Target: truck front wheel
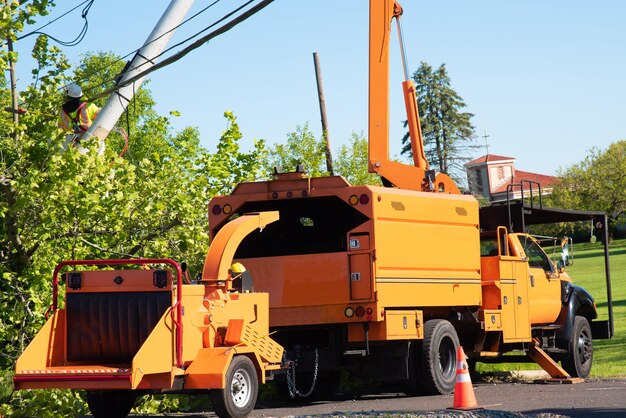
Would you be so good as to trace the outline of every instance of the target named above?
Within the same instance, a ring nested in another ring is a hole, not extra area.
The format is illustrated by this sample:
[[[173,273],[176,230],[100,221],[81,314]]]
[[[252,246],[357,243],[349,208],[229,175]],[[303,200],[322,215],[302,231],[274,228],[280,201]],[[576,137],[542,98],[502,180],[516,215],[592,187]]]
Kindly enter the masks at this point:
[[[135,403],[136,399],[136,395],[131,390],[115,390],[111,391],[87,391],[87,403],[90,411],[94,418],[123,418],[127,417]]]
[[[421,347],[422,351],[418,362],[422,363],[418,365],[419,385],[424,393],[433,395],[438,394],[448,394],[453,392],[455,384],[456,372],[456,354],[459,344],[459,340],[456,331],[449,321],[441,319],[434,319],[426,322],[424,326],[424,339]]]
[[[585,378],[589,376],[592,365],[593,355],[593,347],[591,330],[588,320],[582,316],[576,316],[574,320],[571,339],[568,348],[569,354],[567,358],[562,361],[563,368],[573,377]]]
[[[216,414],[222,418],[242,418],[247,416],[254,408],[258,394],[258,382],[257,373],[253,363],[248,357],[241,355],[233,358],[227,370],[224,389],[216,389],[211,392],[211,400]]]

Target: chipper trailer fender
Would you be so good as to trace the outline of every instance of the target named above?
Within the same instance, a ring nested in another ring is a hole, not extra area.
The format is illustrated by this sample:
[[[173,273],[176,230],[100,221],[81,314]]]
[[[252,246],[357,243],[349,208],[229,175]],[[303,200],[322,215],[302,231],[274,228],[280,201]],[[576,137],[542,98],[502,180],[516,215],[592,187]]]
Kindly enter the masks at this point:
[[[252,409],[256,401],[258,385],[265,382],[267,375],[281,368],[283,349],[269,337],[268,294],[254,292],[246,272],[233,272],[230,268],[234,252],[243,238],[256,229],[261,229],[278,219],[277,211],[245,215],[233,220],[215,237],[207,255],[202,277],[197,283],[184,283],[184,271],[178,263],[169,259],[73,260],[60,263],[53,273],[53,300],[47,322],[17,361],[14,382],[16,389],[70,388],[87,390],[89,408],[95,417],[127,416],[137,396],[146,393],[193,392],[210,390],[215,411],[221,416],[246,416]],[[109,268],[105,269],[61,272],[68,268],[83,265]],[[136,269],[110,269],[111,266],[124,266],[139,265]],[[58,300],[63,282],[65,284],[63,305]]]

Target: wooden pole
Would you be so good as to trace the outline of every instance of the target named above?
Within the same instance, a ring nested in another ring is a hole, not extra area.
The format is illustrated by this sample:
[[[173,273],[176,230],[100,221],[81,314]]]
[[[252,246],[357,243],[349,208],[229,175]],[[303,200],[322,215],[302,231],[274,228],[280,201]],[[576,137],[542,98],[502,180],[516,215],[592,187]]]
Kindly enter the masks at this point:
[[[325,148],[327,170],[331,176],[334,175],[332,157],[332,155],[328,130],[328,125],[326,115],[326,109],[322,81],[322,77],[318,54],[314,51],[313,55],[316,77],[320,110],[321,116],[321,121],[323,133],[323,137]]]
[[[12,98],[13,118],[14,123],[16,127],[19,122],[18,107],[18,98],[16,81],[15,68],[15,63],[10,57],[9,60],[10,84]],[[14,50],[12,40],[9,38],[7,42],[9,57]]]

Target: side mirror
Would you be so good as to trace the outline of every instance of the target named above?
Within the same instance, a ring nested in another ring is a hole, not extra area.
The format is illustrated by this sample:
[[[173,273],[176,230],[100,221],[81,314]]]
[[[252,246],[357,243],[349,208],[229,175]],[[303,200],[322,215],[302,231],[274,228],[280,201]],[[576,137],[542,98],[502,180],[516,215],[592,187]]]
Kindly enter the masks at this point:
[[[563,269],[567,266],[571,266],[573,263],[573,257],[572,238],[564,237],[561,241],[561,248],[560,259],[557,264],[558,269]]]

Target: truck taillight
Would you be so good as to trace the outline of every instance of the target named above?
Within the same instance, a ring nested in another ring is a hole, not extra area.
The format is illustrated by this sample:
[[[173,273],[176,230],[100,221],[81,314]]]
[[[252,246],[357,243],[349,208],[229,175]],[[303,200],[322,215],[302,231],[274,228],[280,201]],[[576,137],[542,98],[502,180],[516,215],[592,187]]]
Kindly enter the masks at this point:
[[[348,318],[352,318],[354,315],[354,309],[351,307],[347,307],[344,312],[345,316]]]
[[[349,203],[354,206],[360,203],[360,204],[365,205],[369,203],[370,199],[368,195],[367,194],[363,194],[359,196],[355,195],[351,195],[348,200]]]
[[[82,286],[82,274],[78,272],[73,272],[69,274],[67,281],[67,286],[72,289],[75,290],[79,290]]]
[[[361,306],[358,306],[355,312],[357,317],[363,317],[365,314],[365,308]]]
[[[222,208],[218,205],[214,205],[211,210],[214,215],[220,215],[222,211]]]
[[[165,288],[167,285],[167,272],[164,270],[158,270],[153,273],[153,283],[155,287],[160,288]]]

